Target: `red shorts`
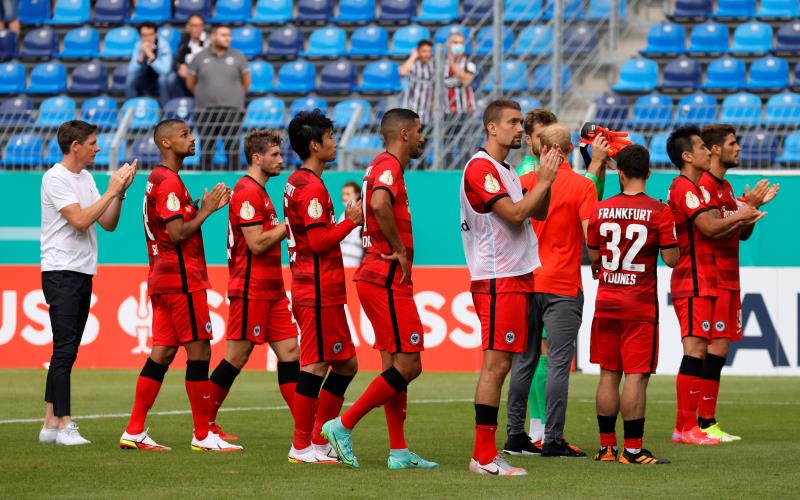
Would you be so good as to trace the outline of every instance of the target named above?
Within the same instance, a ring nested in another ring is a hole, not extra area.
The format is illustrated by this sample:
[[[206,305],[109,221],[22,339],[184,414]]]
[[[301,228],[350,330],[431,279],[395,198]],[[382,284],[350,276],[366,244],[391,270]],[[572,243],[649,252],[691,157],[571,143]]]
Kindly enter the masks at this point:
[[[298,334],[291,315],[289,302],[285,295],[281,298],[272,300],[260,299],[244,299],[240,297],[230,298],[229,315],[226,336],[227,340],[247,340],[260,346],[266,342],[277,342],[282,340],[296,338]],[[246,312],[244,305],[247,304]]]
[[[482,336],[482,349],[519,353],[523,352],[527,349],[528,329],[528,307],[531,293],[513,292],[495,294],[473,293],[472,297],[476,312],[480,320]]]
[[[742,326],[742,313],[740,292],[737,290],[719,290],[719,294],[717,298],[713,312],[713,324],[712,339],[722,338],[726,338],[732,341],[737,341],[741,339],[743,335]]]
[[[323,307],[293,306],[293,312],[300,330],[300,362],[301,366],[322,362],[327,362],[350,359],[355,356],[355,348],[351,339],[351,335],[345,313],[344,305]]]
[[[703,338],[709,340],[712,338],[712,323],[714,308],[716,297],[705,296],[707,297],[685,297],[673,299],[673,305],[678,318],[682,337],[694,337]]]
[[[392,354],[399,353],[419,352],[424,350],[424,339],[422,323],[411,291],[390,289],[364,281],[357,281],[357,293],[363,309],[375,332],[375,343],[373,347],[378,350],[385,351]]]
[[[659,336],[658,323],[643,321],[633,321],[594,317],[592,324],[590,344],[590,362],[600,365],[602,369],[614,371],[622,371],[626,374],[650,374],[655,373],[658,360],[658,348]]]
[[[212,339],[212,327],[205,289],[186,294],[181,293],[171,294],[156,294],[150,296],[153,312],[153,323],[152,327],[153,345],[166,346],[178,346],[188,342]]]

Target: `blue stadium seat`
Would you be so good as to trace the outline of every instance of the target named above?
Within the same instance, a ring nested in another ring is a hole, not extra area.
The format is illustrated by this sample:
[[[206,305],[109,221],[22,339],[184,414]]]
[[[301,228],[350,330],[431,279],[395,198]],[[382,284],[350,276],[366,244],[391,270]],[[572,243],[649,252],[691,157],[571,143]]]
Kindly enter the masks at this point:
[[[56,0],[53,15],[47,22],[47,24],[58,25],[82,25],[88,22],[90,17],[90,0]]]
[[[761,0],[759,9],[757,13],[758,18],[767,20],[790,19],[795,19],[800,17],[800,4],[795,0]]]
[[[501,68],[501,88],[504,93],[512,93],[525,92],[529,90],[528,73],[528,66],[520,61],[512,60],[503,60]],[[484,80],[483,89],[490,93],[494,88],[493,75],[487,74]]]
[[[731,53],[742,56],[753,55],[759,55],[768,53],[772,48],[773,31],[770,25],[761,22],[754,21],[741,24],[734,31],[733,43],[730,49]]]
[[[109,89],[110,93],[118,95],[125,93],[125,88],[126,84],[128,64],[118,64],[112,73],[112,77],[111,88]]]
[[[122,24],[128,18],[130,2],[125,0],[96,0],[94,11],[93,23],[98,24]]]
[[[664,91],[691,91],[701,85],[702,69],[700,65],[696,60],[687,58],[682,56],[669,62],[663,69],[663,78],[662,83],[659,88]]]
[[[764,124],[774,126],[787,126],[796,127],[800,126],[800,94],[791,92],[784,92],[771,96],[767,101]]]
[[[709,21],[695,26],[690,33],[690,42],[688,52],[694,56],[711,56],[724,54],[728,51],[729,39],[729,32],[728,27],[720,23]]]
[[[589,0],[588,6],[586,12],[582,17],[589,20],[598,21],[609,19],[612,7],[610,0]],[[618,0],[618,19],[625,19],[627,15],[627,4],[626,0]]]
[[[9,138],[4,150],[3,164],[9,166],[36,166],[42,164],[43,157],[44,143],[43,139],[37,134],[33,133],[26,133],[24,134],[17,134]]]
[[[103,96],[88,99],[82,104],[80,112],[80,119],[98,126],[100,129],[107,129],[116,128],[118,121],[118,106],[115,99]]]
[[[162,120],[171,119],[178,119],[184,121],[191,127],[193,127],[195,122],[195,117],[194,113],[195,103],[194,99],[189,97],[181,97],[179,98],[172,98],[164,105]]]
[[[640,58],[633,58],[623,64],[620,70],[619,81],[611,88],[616,92],[648,92],[654,90],[658,84],[658,64],[651,60]]]
[[[106,93],[108,90],[108,71],[104,64],[92,61],[78,65],[71,73],[71,80],[69,92],[73,94],[93,94],[97,95]]]
[[[740,59],[726,56],[711,61],[706,71],[706,83],[701,87],[709,91],[720,92],[732,92],[737,91],[745,87],[746,83],[746,70],[745,63]]]
[[[607,95],[595,99],[594,104],[596,108],[594,121],[605,127],[613,129],[619,129],[625,126],[628,119],[628,101],[624,97],[612,95]]]
[[[381,152],[384,148],[383,141],[380,135],[376,134],[355,134],[346,147],[347,151],[354,152],[364,152],[360,154],[356,154],[355,161],[361,165],[368,165],[372,160],[377,152]]]
[[[90,27],[82,27],[71,30],[64,37],[63,47],[58,57],[64,59],[86,59],[96,57],[99,53],[99,36],[97,31]]]
[[[428,29],[419,25],[404,26],[396,30],[393,36],[391,46],[389,52],[390,56],[395,57],[407,57],[416,48],[419,41],[430,39],[430,33]]]
[[[273,97],[263,97],[252,100],[247,107],[244,121],[242,126],[246,129],[261,128],[266,128],[277,129],[285,127],[286,121],[286,111],[284,101],[281,99]]]
[[[745,133],[739,137],[739,143],[742,148],[739,157],[742,167],[757,167],[772,166],[779,146],[779,139],[775,134],[759,131],[755,132]]]
[[[278,74],[278,81],[276,91],[280,93],[288,93],[292,94],[297,93],[303,94],[311,92],[315,88],[316,80],[316,71],[314,65],[304,60],[301,59],[283,64],[280,68]]]
[[[596,52],[600,42],[596,30],[590,26],[584,23],[578,23],[565,29],[563,36],[563,50],[565,55],[590,55]]]
[[[124,26],[113,29],[106,33],[104,40],[103,47],[100,53],[100,58],[113,59],[130,59],[134,46],[139,40],[138,32],[135,28],[128,26]]]
[[[339,11],[338,15],[333,21],[338,24],[360,24],[374,21],[376,17],[376,11],[375,0],[340,0],[339,5]]]
[[[54,30],[47,28],[39,28],[28,32],[24,37],[20,57],[24,59],[34,59],[39,60],[44,59],[48,59],[56,54],[58,46],[58,36]]]
[[[349,53],[349,57],[362,58],[378,58],[388,56],[388,34],[384,28],[376,25],[369,25],[356,29],[351,36],[351,47]]]
[[[224,141],[219,137],[215,142],[214,154],[212,162],[216,166],[227,165],[227,155],[225,149]],[[202,155],[201,146],[201,141],[198,136],[195,140],[195,155],[185,158],[183,165],[186,167],[198,167],[200,164],[200,160]]]
[[[129,127],[132,130],[147,130],[155,126],[160,120],[161,109],[158,103],[155,99],[148,97],[137,97],[125,101],[119,115],[121,121],[129,108],[133,110],[133,118]]]
[[[346,60],[338,60],[340,61],[331,62],[325,65],[320,72],[320,82],[318,88],[318,92],[326,94],[349,94],[356,85],[357,79],[357,69],[353,64]]]
[[[295,58],[303,48],[303,33],[294,26],[287,26],[282,28],[274,30],[268,35],[266,55],[270,58],[281,59],[283,60]]]
[[[650,141],[649,148],[651,163],[658,164],[669,164],[670,160],[666,148],[667,140],[671,132],[669,130],[655,134]]]
[[[283,24],[289,21],[293,18],[293,9],[292,0],[257,0],[256,4],[255,13],[252,22],[258,24]]]
[[[30,74],[30,81],[26,91],[31,94],[58,94],[66,91],[67,83],[67,74],[66,67],[59,62],[49,62],[35,65]]]
[[[780,163],[787,164],[793,164],[795,165],[800,164],[800,131],[795,131],[786,136],[783,145],[782,154],[775,159]]]
[[[16,58],[18,55],[18,35],[13,31],[5,29],[0,30],[0,60],[8,60]]]
[[[327,23],[329,19],[333,17],[333,0],[297,0],[297,14],[294,21],[303,24],[307,23],[318,24],[322,24]]]
[[[523,116],[528,112],[534,109],[542,108],[543,106],[540,100],[536,98],[532,97],[524,96],[519,97],[515,97],[514,100],[520,104],[521,109]]]
[[[647,147],[647,142],[644,134],[637,132],[628,132],[628,140],[635,144]]]
[[[0,65],[0,94],[16,94],[24,92],[26,76],[24,67],[22,64],[15,62],[7,62],[7,63]]]
[[[512,51],[514,55],[523,57],[528,56],[548,56],[552,54],[553,40],[553,28],[546,25],[532,25],[526,27],[520,31],[516,44]]]
[[[173,22],[178,23],[185,23],[192,14],[199,14],[205,19],[209,19],[210,9],[210,0],[174,0]]]
[[[249,65],[251,77],[251,85],[248,90],[248,94],[263,94],[271,92],[274,90],[274,67],[269,63],[261,60],[249,61]]]
[[[532,77],[531,88],[534,92],[543,92],[551,89],[552,75],[552,70],[551,66],[548,62],[547,64],[541,64],[534,69]],[[561,69],[561,83],[562,91],[567,91],[571,86],[572,71],[570,67],[565,65]]]
[[[492,8],[493,0],[463,0],[462,7],[462,19],[466,21],[475,21],[488,20],[492,19]]]
[[[383,23],[409,23],[416,14],[417,12],[417,3],[413,0],[381,0],[381,13],[378,20]]]
[[[788,63],[785,59],[771,56],[758,59],[751,63],[750,68],[750,73],[747,87],[749,90],[761,92],[771,92],[783,90],[789,86],[789,67]]]
[[[800,55],[800,22],[790,22],[781,25],[777,32],[777,39],[774,54],[785,57],[790,57]]]
[[[494,30],[492,26],[488,26],[482,28],[477,32],[473,54],[477,56],[486,56],[491,54],[494,46]],[[503,26],[502,31],[502,50],[504,54],[509,54],[514,46],[514,30],[509,27]]]
[[[634,102],[631,119],[628,123],[630,127],[666,127],[673,123],[673,104],[670,98],[662,94],[656,93],[646,95],[641,96]]]
[[[367,64],[362,73],[362,83],[358,91],[365,93],[395,93],[400,91],[400,85],[399,68],[397,64],[391,61],[385,60],[380,60]]]
[[[136,23],[148,22],[159,23],[165,23],[169,21],[171,17],[171,9],[172,5],[170,0],[137,0],[133,13],[131,17],[131,22]]]
[[[154,142],[153,137],[148,134],[148,136],[137,138],[131,147],[131,151],[130,158],[134,158],[138,159],[138,167],[142,169],[152,168],[159,164],[161,160],[160,152]]]
[[[48,165],[52,165],[58,162],[63,158],[63,154],[61,153],[60,148],[57,141],[57,137],[52,137],[46,144],[43,153],[43,159],[44,163]]]
[[[362,109],[357,124],[357,128],[362,128],[368,125],[371,120],[371,107],[368,101],[361,99],[347,99],[336,104],[333,110],[332,117],[335,127],[343,129],[349,124],[357,109]]]
[[[718,105],[716,99],[708,94],[700,93],[696,93],[681,98],[677,106],[677,111],[676,124],[692,124],[700,126],[715,123],[718,110]]]
[[[715,18],[728,21],[745,21],[755,16],[756,12],[756,0],[718,0],[716,12],[714,14]]]
[[[181,38],[182,34],[179,30],[169,25],[163,25],[158,30],[158,37],[167,41],[169,44],[173,54],[177,53]]]
[[[249,25],[245,25],[231,30],[231,47],[242,52],[245,57],[250,58],[254,58],[260,56],[263,50],[263,36],[261,30]]]
[[[308,50],[300,53],[302,57],[315,58],[337,58],[346,55],[346,34],[344,30],[340,28],[331,26],[327,27],[319,28],[313,31],[309,38]]]
[[[217,0],[215,3],[215,13],[209,21],[214,24],[229,23],[245,23],[251,18],[252,12],[252,0]]]
[[[685,42],[686,38],[686,33],[684,27],[674,23],[667,22],[651,26],[648,35],[646,48],[639,53],[645,56],[674,56],[686,52]]]
[[[760,98],[753,94],[742,92],[725,97],[723,101],[719,120],[723,123],[728,123],[735,126],[757,126],[761,121],[762,107]]]
[[[504,0],[504,7],[503,16],[504,22],[511,23],[529,23],[538,21],[541,18],[543,10],[542,0]]]
[[[57,128],[66,121],[77,119],[77,107],[75,101],[69,97],[61,96],[47,98],[39,105],[38,116],[34,124],[36,128]]]
[[[796,64],[795,66],[794,75],[794,83],[791,87],[792,90],[796,92],[800,92],[800,64]]]
[[[306,97],[295,100],[291,104],[289,110],[289,116],[290,120],[295,116],[302,111],[311,111],[318,108],[322,113],[327,115],[328,105],[325,100],[317,97]]]
[[[452,33],[457,32],[461,33],[464,38],[466,47],[465,46],[465,51],[467,54],[471,53],[471,46],[470,41],[471,39],[469,27],[454,24],[437,28],[434,35],[434,44],[445,44]]]
[[[563,19],[570,20],[576,20],[583,15],[583,9],[584,5],[583,0],[563,0]],[[545,8],[541,18],[544,20],[549,20],[553,19],[554,11],[554,2],[545,0]]]
[[[454,21],[458,18],[459,12],[459,0],[422,0],[421,4],[420,15],[414,17],[414,21],[427,24],[449,23]]]
[[[51,14],[50,1],[48,0],[19,0],[18,5],[18,17],[22,25],[39,26],[43,24],[49,19]]]
[[[100,150],[98,152],[95,157],[95,165],[105,167],[109,166],[111,155],[111,148],[115,133],[103,133],[97,135],[97,145]],[[124,161],[126,151],[124,141],[120,146],[117,152],[117,156],[116,160],[118,165],[121,165]]]
[[[27,97],[21,96],[17,96],[3,100],[0,104],[0,125],[7,129],[25,127],[30,125],[32,121],[33,108],[33,104]]]

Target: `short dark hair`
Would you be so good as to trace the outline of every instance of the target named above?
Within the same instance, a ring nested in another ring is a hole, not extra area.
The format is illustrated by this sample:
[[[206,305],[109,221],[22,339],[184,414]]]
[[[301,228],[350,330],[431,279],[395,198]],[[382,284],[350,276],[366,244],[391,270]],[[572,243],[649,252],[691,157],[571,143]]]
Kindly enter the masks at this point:
[[[98,127],[81,120],[71,120],[61,124],[57,132],[57,142],[62,153],[67,155],[70,151],[71,145],[75,141],[82,145],[89,137],[95,133]]]
[[[230,29],[229,25],[217,24],[212,27],[211,32],[212,34],[216,32],[220,29]]]
[[[643,146],[637,144],[633,144],[625,147],[617,153],[616,157],[617,169],[625,174],[626,177],[636,179],[646,179],[650,171],[650,155],[648,150]]]
[[[496,122],[500,117],[503,110],[508,109],[513,109],[521,111],[521,107],[520,104],[513,100],[509,99],[499,99],[491,102],[485,109],[483,115],[483,126],[486,128],[490,122]]]
[[[280,133],[274,130],[268,129],[252,130],[247,134],[244,141],[244,147],[246,162],[250,163],[254,154],[266,154],[270,148],[276,146],[280,147],[282,141]]]
[[[534,126],[537,124],[548,126],[558,122],[558,120],[555,114],[549,110],[540,108],[529,111],[525,116],[524,123],[525,134],[529,136],[533,133]]]
[[[722,147],[727,136],[732,134],[736,137],[736,130],[732,125],[726,124],[715,124],[706,126],[701,129],[701,137],[709,149],[713,146],[717,146]]]
[[[684,165],[684,161],[682,157],[683,152],[692,152],[692,136],[697,136],[702,138],[701,130],[696,126],[692,125],[680,126],[672,132],[667,139],[666,146],[667,153],[671,161],[677,168],[681,169]]]
[[[360,197],[362,192],[361,187],[357,182],[353,181],[349,181],[345,183],[344,183],[342,187],[342,189],[347,188],[349,188],[348,187],[353,189],[356,196]]]
[[[195,13],[190,14],[187,18],[186,22],[188,23],[191,19],[195,18],[199,18],[205,25],[205,20],[203,16],[200,14],[195,12]]]
[[[433,42],[427,39],[424,39],[419,41],[417,45],[417,49],[421,49],[421,48],[426,46],[431,47],[433,47]]]
[[[387,141],[394,138],[396,133],[403,128],[408,126],[416,120],[420,119],[419,115],[415,112],[409,109],[403,108],[394,108],[385,112],[381,120],[380,127],[380,132],[386,142]]]
[[[154,142],[158,147],[159,137],[165,133],[166,129],[174,125],[179,124],[185,124],[185,121],[175,118],[167,119],[161,121],[154,127],[153,137]]]
[[[310,142],[315,141],[321,144],[325,133],[334,129],[334,124],[328,117],[324,115],[320,109],[315,109],[312,111],[303,111],[297,114],[290,122],[288,128],[288,133],[291,147],[300,158],[302,160],[306,160],[310,155]]]
[[[158,27],[155,23],[148,21],[141,23],[138,28],[138,33],[142,34],[141,33],[142,29],[147,28],[151,29],[157,32]]]

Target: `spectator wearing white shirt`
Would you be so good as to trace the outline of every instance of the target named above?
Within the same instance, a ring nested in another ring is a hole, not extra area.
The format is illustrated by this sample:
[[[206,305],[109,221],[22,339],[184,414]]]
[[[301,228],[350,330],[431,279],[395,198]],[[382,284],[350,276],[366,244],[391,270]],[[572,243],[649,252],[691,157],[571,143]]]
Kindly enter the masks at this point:
[[[357,268],[361,263],[364,255],[361,233],[363,227],[359,225],[354,229],[341,241],[340,245],[344,266],[347,267]],[[346,208],[350,202],[360,203],[361,199],[361,187],[355,182],[351,181],[343,184],[341,195],[341,201]],[[345,217],[344,211],[339,219],[340,223]]]

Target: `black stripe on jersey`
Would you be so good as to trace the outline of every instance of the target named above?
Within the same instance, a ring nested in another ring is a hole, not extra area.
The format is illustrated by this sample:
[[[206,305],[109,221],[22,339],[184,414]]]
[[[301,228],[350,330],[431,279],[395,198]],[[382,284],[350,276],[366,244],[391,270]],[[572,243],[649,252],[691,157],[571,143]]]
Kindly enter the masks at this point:
[[[488,349],[494,350],[495,327],[496,307],[496,279],[492,278],[489,283],[490,303],[490,327],[489,336]]]
[[[253,221],[255,222],[241,223],[238,225],[241,227],[248,227],[252,226],[261,225],[263,224],[263,221]]]
[[[689,216],[689,220],[692,221],[700,214],[707,211],[714,210],[718,210],[718,208],[714,207],[705,207],[701,209],[696,211],[690,218]]]
[[[402,353],[402,348],[398,323],[394,299],[393,289],[391,288],[398,265],[397,261],[392,261],[387,275],[386,285],[389,310],[395,344],[396,353]]]
[[[485,205],[485,213],[489,213],[491,211],[491,207],[498,201],[503,198],[511,196],[507,193],[502,193],[490,199]]]
[[[317,254],[313,254],[314,274],[315,300],[315,325],[318,356],[318,362],[324,362],[325,358],[323,336],[322,314],[321,297],[321,275],[319,257]]]
[[[175,220],[179,218],[181,218],[184,216],[181,214],[176,214],[164,220],[165,224],[171,222],[169,221]]]
[[[691,268],[693,288],[693,295],[698,296],[699,294],[699,290],[697,270],[697,265],[695,247],[693,223],[689,220],[687,223],[687,234],[689,242],[691,263]]]
[[[666,246],[661,246],[660,249],[664,250],[678,247],[678,245],[676,242],[675,244],[665,245]]]
[[[188,290],[188,285],[187,274],[181,246],[179,245],[175,245],[176,252],[181,280],[181,285],[183,293],[187,296],[187,304],[189,311],[190,320],[192,331],[192,338],[195,342],[199,338],[197,328],[195,313],[192,295]]]
[[[241,340],[246,340],[247,338],[248,313],[249,305],[249,289],[251,273],[252,253],[248,248],[247,252],[242,301],[242,309],[243,307],[242,315]]]
[[[305,229],[311,229],[319,227],[325,227],[327,223],[323,222],[319,222],[317,223],[313,223],[305,226]]]
[[[652,345],[651,358],[649,368],[649,373],[651,374],[655,373],[655,366],[657,355],[657,349],[659,340],[658,329],[658,321],[653,323],[653,330]]]
[[[193,341],[197,341],[199,337],[198,334],[195,312],[192,294],[187,292],[186,295],[187,299],[187,303],[189,314],[192,332],[192,337]]]
[[[688,297],[688,335],[686,336],[693,337],[694,315],[694,306],[693,301],[694,297]]]
[[[395,203],[395,199],[394,195],[391,191],[390,189],[385,186],[377,186],[373,188],[373,193],[378,190],[384,190],[389,194],[391,201],[392,205],[393,204]]]
[[[600,247],[598,246],[588,245],[588,244],[586,245],[588,249],[597,250],[599,250]]]

